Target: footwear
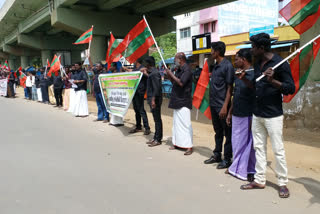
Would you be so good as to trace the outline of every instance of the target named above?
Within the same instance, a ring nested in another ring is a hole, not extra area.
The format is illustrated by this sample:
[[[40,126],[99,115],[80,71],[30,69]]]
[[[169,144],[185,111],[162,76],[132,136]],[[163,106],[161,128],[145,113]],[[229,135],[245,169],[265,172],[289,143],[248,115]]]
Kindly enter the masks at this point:
[[[92,121],[94,122],[103,121],[100,119],[96,119],[94,120]]]
[[[131,134],[139,132],[142,132],[142,129],[135,128],[129,131],[130,135]]]
[[[154,140],[150,145],[149,143],[149,147],[153,147],[161,145],[162,143],[156,140]]]
[[[240,186],[240,189],[245,190],[260,189],[264,189],[265,187],[265,185],[259,184],[255,182],[251,182],[251,183],[243,185]]]
[[[191,147],[190,149],[186,149],[188,150],[183,154],[187,156],[192,154],[193,153],[193,149]]]
[[[287,187],[285,186],[280,186],[279,189],[279,197],[282,198],[288,198],[290,195],[290,193]]]
[[[207,160],[204,161],[204,164],[208,164],[217,163],[221,162],[221,157],[217,157],[215,154],[214,156],[212,156]]]
[[[104,123],[108,123],[109,121],[110,120],[106,119],[102,122]]]
[[[151,140],[147,142],[145,143],[147,144],[151,144],[156,140]]]
[[[223,161],[218,164],[217,169],[225,169],[231,166],[232,163],[231,160],[226,160],[224,159]]]
[[[144,135],[149,135],[151,133],[150,129],[148,129],[144,131]]]

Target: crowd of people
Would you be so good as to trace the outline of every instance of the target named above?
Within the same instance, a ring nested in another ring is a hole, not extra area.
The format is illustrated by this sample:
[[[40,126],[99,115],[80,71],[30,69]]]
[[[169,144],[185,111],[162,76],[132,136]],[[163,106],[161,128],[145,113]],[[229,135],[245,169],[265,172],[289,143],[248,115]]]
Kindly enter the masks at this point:
[[[282,60],[280,56],[271,52],[271,40],[268,34],[262,33],[250,37],[252,48],[239,50],[236,55],[234,65],[225,57],[226,45],[222,42],[212,42],[211,47],[211,55],[214,62],[210,67],[210,81],[209,85],[210,97],[210,106],[213,128],[215,132],[215,146],[212,156],[203,163],[208,164],[218,163],[217,169],[226,169],[225,173],[236,177],[242,180],[247,180],[250,182],[240,187],[244,190],[265,188],[267,159],[266,153],[267,137],[270,139],[276,163],[275,170],[278,180],[280,198],[287,198],[290,194],[287,187],[288,175],[284,147],[282,138],[283,120],[282,95],[294,94],[295,87],[288,62],[284,63],[275,70],[271,68]],[[25,92],[26,99],[35,100],[48,104],[52,104],[69,112],[76,116],[83,117],[88,115],[87,90],[87,83],[88,79],[86,73],[81,67],[81,63],[77,63],[66,69],[66,75],[60,74],[54,77],[48,77],[43,67],[40,71],[40,75],[36,75],[34,71],[27,72],[27,78]],[[186,150],[184,155],[191,155],[193,151],[193,130],[191,121],[193,73],[184,53],[177,53],[175,57],[175,65],[170,69],[165,70],[164,75],[171,81],[173,86],[168,107],[173,110],[172,145],[171,150],[178,149]],[[155,59],[150,56],[136,61],[133,69],[123,68],[124,71],[140,71],[144,74],[132,101],[135,113],[136,125],[129,133],[143,132],[144,136],[151,133],[148,117],[144,107],[145,93],[147,102],[150,107],[155,127],[154,138],[146,143],[150,148],[161,145],[163,138],[163,125],[161,117],[162,97],[162,78],[160,72],[156,67]],[[96,121],[108,122],[112,125],[123,126],[123,118],[112,115],[110,117],[103,100],[103,96],[98,79],[99,74],[115,72],[116,68],[111,67],[110,71],[106,70],[103,64],[97,63],[94,67],[93,92],[98,108],[98,113]],[[266,77],[259,81],[255,80],[263,73]],[[10,76],[9,81],[14,81]],[[11,90],[10,85],[7,90]]]

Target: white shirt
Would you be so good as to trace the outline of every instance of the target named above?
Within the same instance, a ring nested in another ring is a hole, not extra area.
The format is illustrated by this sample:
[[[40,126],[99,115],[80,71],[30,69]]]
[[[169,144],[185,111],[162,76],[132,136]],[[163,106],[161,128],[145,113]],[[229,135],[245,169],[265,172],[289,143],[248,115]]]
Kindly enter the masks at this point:
[[[26,87],[33,87],[31,86],[35,85],[35,77],[33,76],[27,76],[26,83]]]

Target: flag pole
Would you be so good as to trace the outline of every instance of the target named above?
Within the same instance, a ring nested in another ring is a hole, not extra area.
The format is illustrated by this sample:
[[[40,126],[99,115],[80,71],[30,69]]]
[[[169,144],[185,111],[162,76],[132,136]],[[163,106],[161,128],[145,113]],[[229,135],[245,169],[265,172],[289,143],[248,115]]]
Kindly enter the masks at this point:
[[[92,24],[92,38],[89,43],[88,52],[88,56],[86,57],[90,57],[91,43],[91,42],[93,38],[93,27],[94,27]]]
[[[156,41],[152,32],[147,21],[145,17],[145,15],[143,15],[143,17],[146,23],[149,30],[154,41],[159,54],[160,54],[161,59],[166,69],[167,69],[167,67],[161,52]]]
[[[272,68],[274,70],[280,66],[285,62],[287,61],[298,53],[302,50],[307,46],[314,42],[316,39],[320,38],[320,33],[319,35],[315,37],[307,43],[301,47],[299,48],[294,52],[280,62]],[[263,73],[261,76],[256,79],[256,82],[260,81],[261,79],[265,77],[265,76]]]

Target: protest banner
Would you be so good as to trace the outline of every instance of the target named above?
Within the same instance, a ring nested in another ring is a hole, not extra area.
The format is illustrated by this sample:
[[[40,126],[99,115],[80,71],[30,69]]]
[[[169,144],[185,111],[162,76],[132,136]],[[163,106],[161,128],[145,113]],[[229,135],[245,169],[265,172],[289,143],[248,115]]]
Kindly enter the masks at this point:
[[[0,96],[7,96],[7,79],[1,79],[0,82]]]
[[[99,82],[104,101],[108,112],[112,114],[120,117],[124,117],[130,105],[134,95],[142,77],[142,72],[125,72],[121,73],[103,74],[99,75]]]

